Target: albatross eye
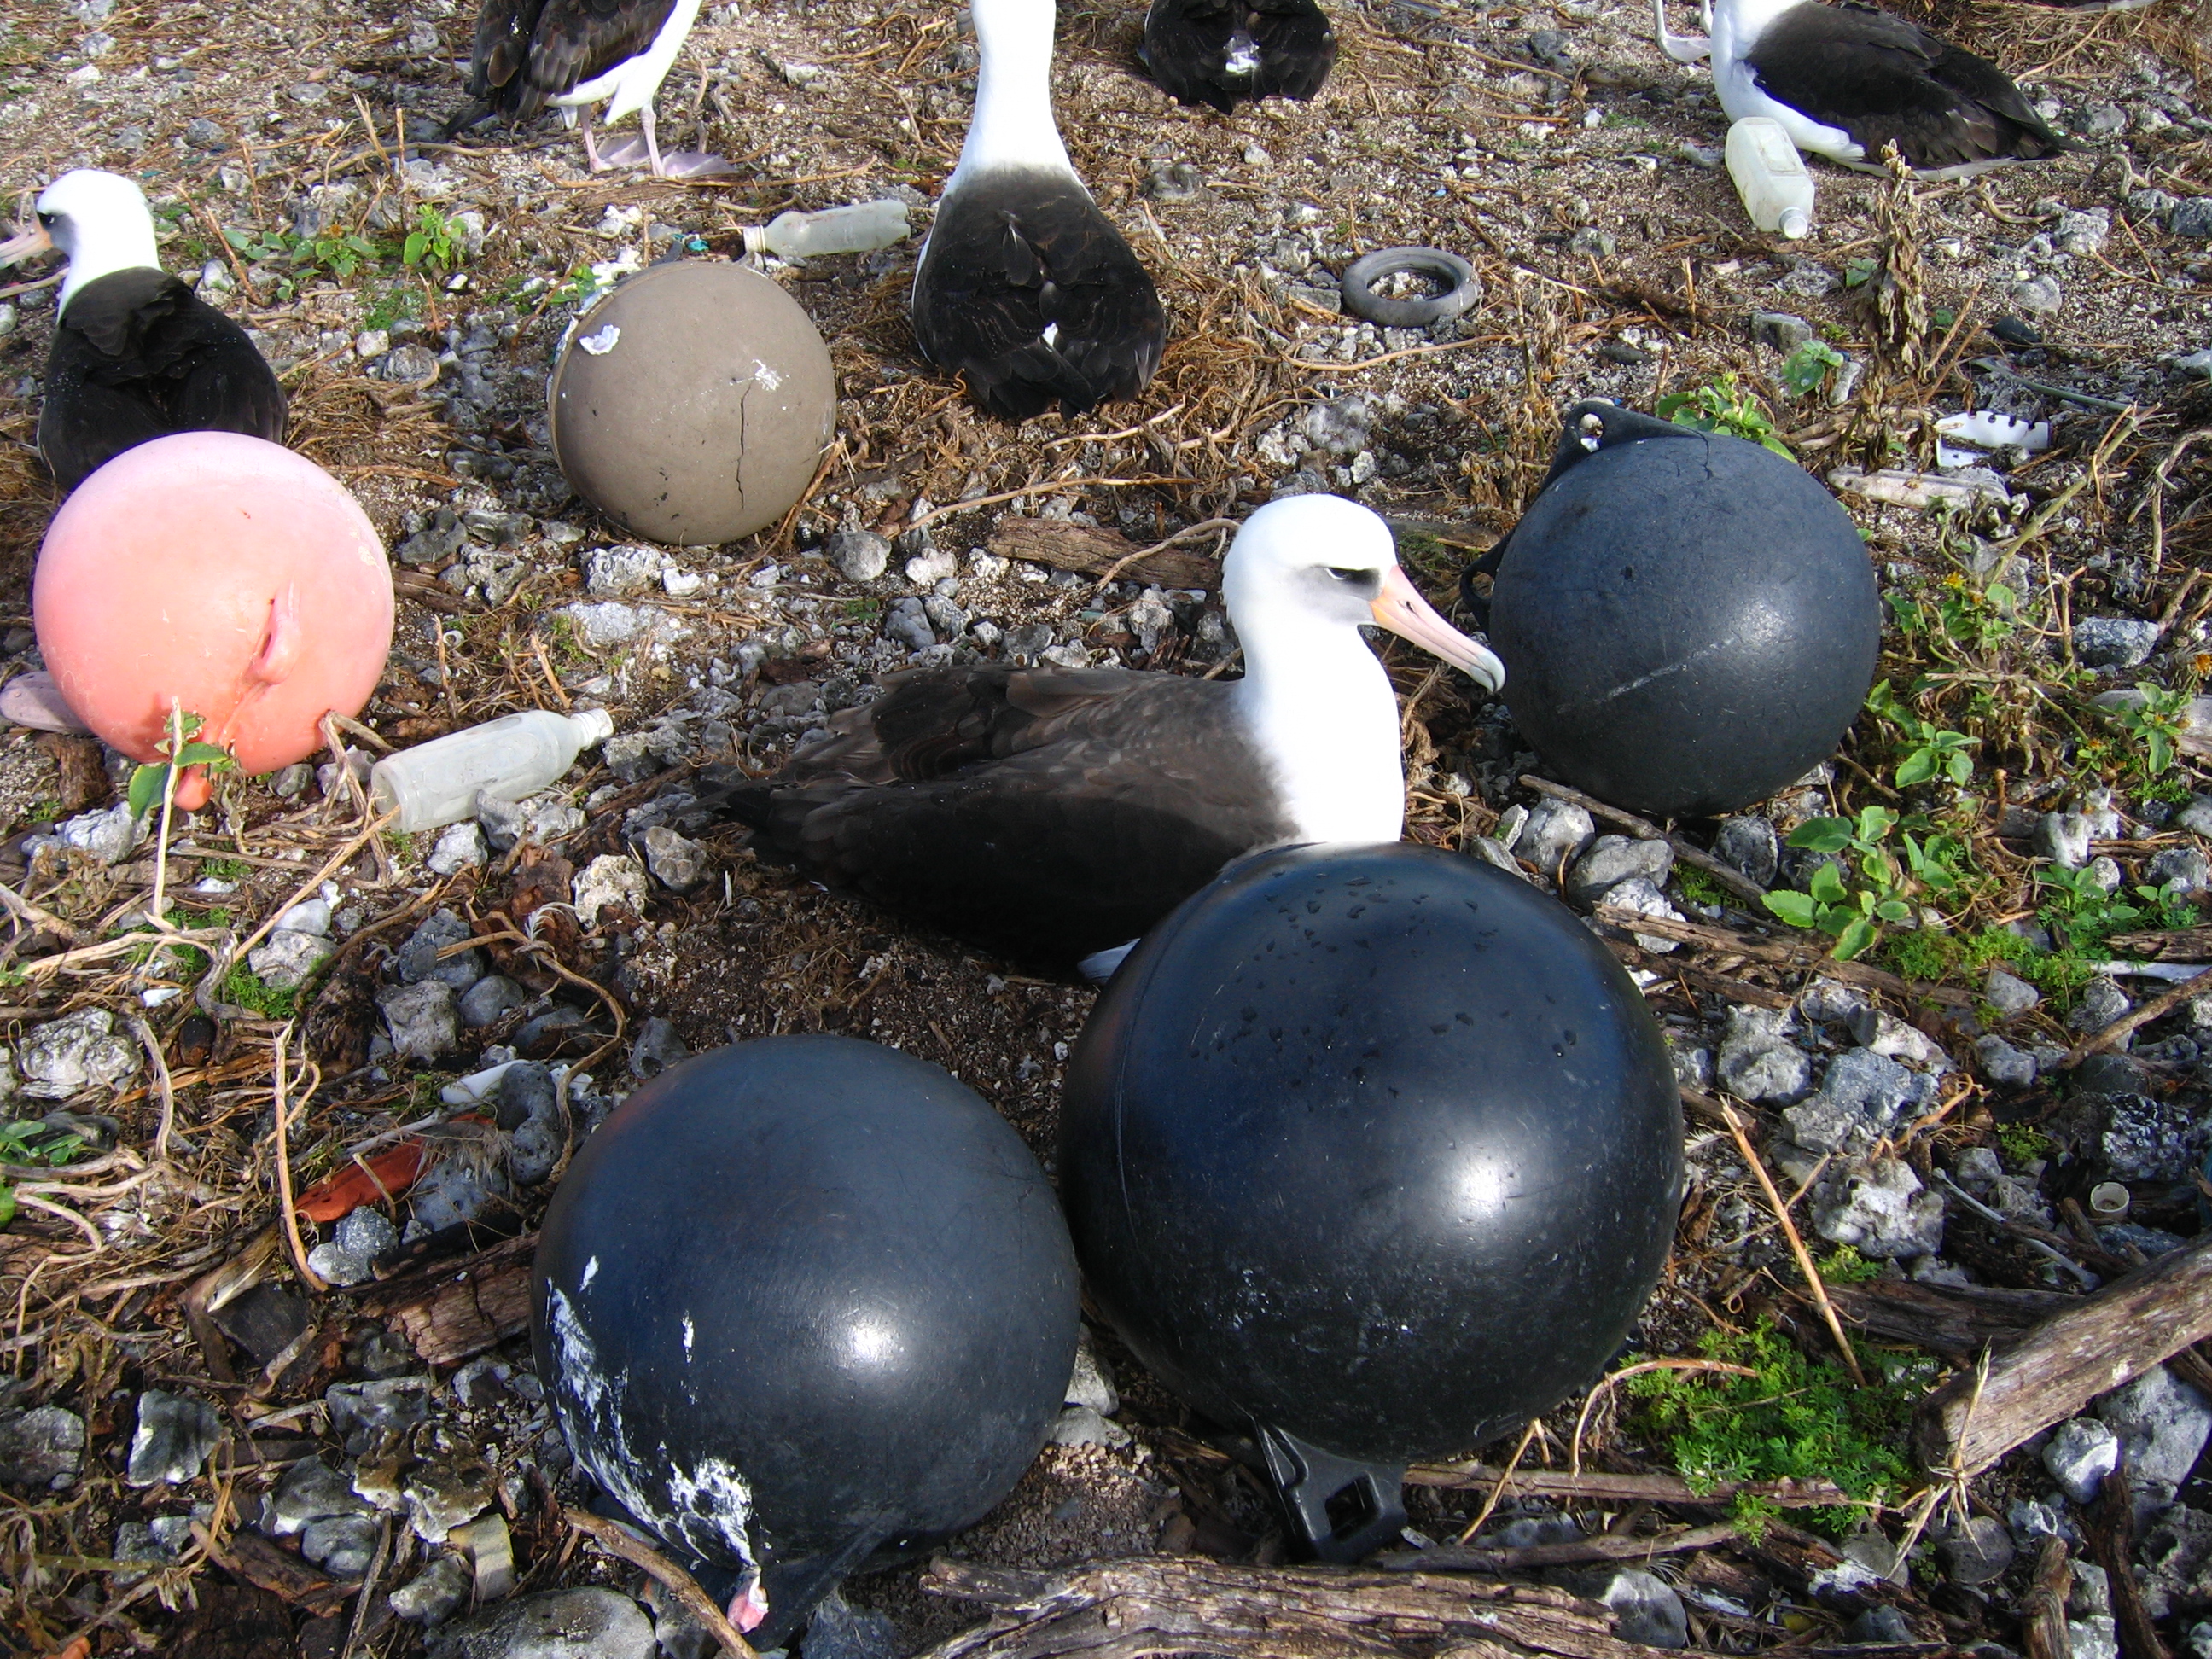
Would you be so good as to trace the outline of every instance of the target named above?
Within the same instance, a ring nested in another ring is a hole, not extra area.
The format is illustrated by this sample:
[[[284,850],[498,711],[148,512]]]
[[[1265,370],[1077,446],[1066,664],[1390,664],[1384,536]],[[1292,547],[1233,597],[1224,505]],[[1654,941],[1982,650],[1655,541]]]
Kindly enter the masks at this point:
[[[52,212],[40,211],[36,216],[41,226],[50,228],[56,223],[59,216]]]
[[[1348,583],[1360,582],[1369,579],[1373,573],[1364,569],[1327,567],[1329,575],[1340,581]]]

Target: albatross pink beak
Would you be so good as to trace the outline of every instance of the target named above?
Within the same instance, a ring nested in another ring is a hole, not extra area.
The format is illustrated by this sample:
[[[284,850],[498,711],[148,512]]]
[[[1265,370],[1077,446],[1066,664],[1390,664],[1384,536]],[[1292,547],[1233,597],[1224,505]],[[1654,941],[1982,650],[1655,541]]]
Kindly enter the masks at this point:
[[[54,251],[54,245],[45,228],[35,224],[0,244],[0,264],[12,264],[43,252]]]
[[[1385,569],[1380,593],[1370,605],[1375,622],[1464,672],[1493,694],[1502,688],[1505,676],[1504,665],[1492,652],[1451,625],[1425,599],[1398,566]]]

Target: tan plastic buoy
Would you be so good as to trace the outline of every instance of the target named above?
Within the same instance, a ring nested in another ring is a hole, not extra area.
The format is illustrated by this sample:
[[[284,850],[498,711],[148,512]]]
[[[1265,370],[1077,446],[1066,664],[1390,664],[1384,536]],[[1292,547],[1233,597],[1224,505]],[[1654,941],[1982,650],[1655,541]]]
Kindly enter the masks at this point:
[[[651,267],[627,279],[580,318],[562,349],[548,388],[556,458],[575,491],[632,533],[669,544],[712,546],[750,534],[780,519],[805,491],[835,430],[836,386],[826,345],[805,312],[771,279],[737,264],[686,261]]]

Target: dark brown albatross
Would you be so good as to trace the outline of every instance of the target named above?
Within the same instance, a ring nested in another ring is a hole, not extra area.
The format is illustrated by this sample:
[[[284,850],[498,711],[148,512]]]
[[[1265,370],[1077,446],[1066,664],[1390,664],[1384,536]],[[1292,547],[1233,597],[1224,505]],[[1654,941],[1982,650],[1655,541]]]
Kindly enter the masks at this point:
[[[823,880],[1022,959],[1082,963],[1087,972],[1111,971],[1116,954],[1238,854],[1289,842],[1395,842],[1403,829],[1404,792],[1397,704],[1385,672],[1358,630],[1369,623],[1390,629],[1497,690],[1504,672],[1494,656],[1437,615],[1397,567],[1389,529],[1368,509],[1338,497],[1307,495],[1263,507],[1240,531],[1224,563],[1224,595],[1245,653],[1242,680],[1206,681],[1155,672],[1027,670],[996,665],[918,670],[894,677],[877,702],[835,715],[828,735],[798,752],[777,777],[755,781],[729,769],[706,780],[710,797]]]
[[[1994,166],[2056,156],[2066,147],[1997,66],[1905,21],[1856,0],[1714,0],[1707,10],[1710,39],[1673,35],[1665,28],[1664,0],[1653,0],[1662,50],[1685,64],[1710,54],[1719,100],[1731,121],[1764,115],[1778,121],[1798,148],[1860,170],[1880,172],[1883,149],[1893,142],[1907,166],[1923,178],[1943,179],[1968,175]]]

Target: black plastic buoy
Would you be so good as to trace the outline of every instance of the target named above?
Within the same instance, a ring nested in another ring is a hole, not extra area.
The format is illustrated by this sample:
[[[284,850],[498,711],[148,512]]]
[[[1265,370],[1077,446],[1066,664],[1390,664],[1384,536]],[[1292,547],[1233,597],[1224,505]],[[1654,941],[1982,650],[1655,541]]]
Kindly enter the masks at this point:
[[[1020,1138],[985,1102],[940,1068],[895,1050],[838,1036],[790,1036],[744,1043],[692,1058],[644,1085],[582,1146],[546,1216],[535,1265],[533,1338],[538,1367],[574,1456],[622,1510],[683,1555],[743,1580],[757,1571],[768,1614],[754,1638],[763,1650],[778,1645],[838,1578],[972,1525],[1005,1495],[1035,1457],[1060,1406],[1073,1361],[1079,1318],[1075,1262],[1053,1191]]]
[[[1102,996],[1071,1059],[1061,1110],[1060,1192],[1092,1298],[1139,1358],[1193,1408],[1256,1440],[1303,1547],[1328,1559],[1356,1559],[1391,1539],[1404,1522],[1399,1479],[1408,1461],[1455,1455],[1522,1423],[1594,1378],[1620,1345],[1663,1266],[1680,1200],[1683,1163],[1678,1091],[1658,1027],[1625,971],[1568,909],[1510,874],[1446,851],[1403,845],[1281,848],[1235,864],[1145,938]]]
[[[1494,574],[1486,628],[1505,667],[1513,721],[1563,779],[1607,802],[1662,818],[1723,814],[1768,797],[1828,757],[1858,713],[1876,671],[1881,614],[1871,561],[1847,511],[1805,471],[1755,443],[1674,425],[1596,401],[1574,406],[1549,474],[1520,523],[1470,570]],[[1462,584],[1478,617],[1486,602]]]

